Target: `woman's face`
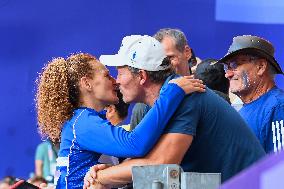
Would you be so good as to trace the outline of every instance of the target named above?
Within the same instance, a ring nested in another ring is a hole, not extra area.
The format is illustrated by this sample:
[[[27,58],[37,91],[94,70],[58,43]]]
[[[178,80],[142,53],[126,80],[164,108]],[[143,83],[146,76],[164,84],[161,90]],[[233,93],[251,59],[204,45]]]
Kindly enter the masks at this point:
[[[117,69],[118,71],[117,80],[116,80],[118,85],[119,85],[120,92],[122,93],[123,97],[123,101],[127,103],[136,102],[137,102],[141,95],[139,88],[139,82],[140,82],[131,72],[127,67],[118,67]]]
[[[116,94],[117,86],[115,80],[109,73],[109,71],[104,65],[99,62],[91,62],[94,69],[93,78],[90,82],[92,86],[93,93],[95,101],[99,101],[98,102],[106,105],[111,104],[116,104],[118,101],[117,92]]]

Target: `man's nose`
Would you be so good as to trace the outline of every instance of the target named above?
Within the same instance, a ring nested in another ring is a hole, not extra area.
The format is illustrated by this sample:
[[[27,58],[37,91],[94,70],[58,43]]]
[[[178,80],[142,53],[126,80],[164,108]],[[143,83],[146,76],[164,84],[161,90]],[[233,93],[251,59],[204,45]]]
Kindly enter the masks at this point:
[[[232,77],[233,77],[234,73],[232,70],[227,70],[225,74],[225,77],[229,79]]]

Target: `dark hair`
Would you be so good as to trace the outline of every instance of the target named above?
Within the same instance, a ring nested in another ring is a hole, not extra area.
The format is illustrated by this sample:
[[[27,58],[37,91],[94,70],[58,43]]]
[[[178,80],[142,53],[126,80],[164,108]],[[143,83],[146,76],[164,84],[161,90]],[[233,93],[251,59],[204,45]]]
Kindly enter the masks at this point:
[[[207,60],[203,60],[199,65],[198,63],[195,74],[195,78],[200,79],[201,79],[208,88],[222,92],[226,94],[230,93],[229,92],[229,81],[225,76],[224,66],[221,64],[216,64],[217,60],[213,59],[205,59]]]
[[[191,51],[191,56],[188,62],[189,64],[189,66],[190,68],[196,65],[197,64],[197,60],[194,52],[192,48]],[[191,70],[190,71],[191,73]]]
[[[165,70],[155,71],[149,71],[145,70],[145,71],[149,77],[150,81],[152,81],[154,83],[163,83],[170,75],[174,74],[174,71],[172,67],[171,66],[171,62],[169,57],[167,57],[163,59],[161,66],[170,66],[169,68]],[[132,74],[137,75],[141,69],[136,68],[129,66],[128,67],[128,68]]]
[[[123,101],[123,97],[121,92],[119,91],[117,91],[117,95],[119,99],[119,102],[116,104],[114,104],[116,110],[118,114],[119,118],[124,119],[127,117],[128,113],[129,104],[128,104]]]

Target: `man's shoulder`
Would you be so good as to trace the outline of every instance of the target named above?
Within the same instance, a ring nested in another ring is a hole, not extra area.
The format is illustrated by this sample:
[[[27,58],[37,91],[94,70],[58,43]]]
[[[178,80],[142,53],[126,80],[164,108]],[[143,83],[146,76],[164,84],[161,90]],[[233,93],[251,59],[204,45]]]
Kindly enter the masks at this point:
[[[269,91],[262,96],[257,100],[255,101],[258,103],[251,103],[252,107],[261,107],[267,109],[272,109],[281,106],[283,107],[284,105],[284,91],[281,89],[277,87],[276,87]]]
[[[214,105],[211,105],[210,101],[214,102],[216,101],[212,98],[215,98],[213,92],[209,89],[208,89],[203,93],[199,93],[195,92],[191,94],[185,96],[183,100],[170,120],[167,128],[164,133],[180,133],[192,135],[195,135],[197,126],[199,124],[199,120],[210,112],[206,111],[209,110]]]
[[[38,148],[47,148],[49,144],[49,142],[48,141],[45,141],[41,142],[38,146]]]
[[[245,117],[246,121],[249,121],[257,120],[260,121],[260,119],[263,126],[264,124],[265,123],[269,123],[272,119],[280,116],[280,117],[284,116],[284,91],[276,87],[271,90],[261,96],[261,97],[254,101],[248,104],[246,104],[241,108],[239,112],[244,119]],[[256,117],[251,117],[255,115],[259,115]]]
[[[270,114],[273,114],[278,116],[275,116],[279,118],[279,115],[283,120],[284,112],[284,92],[283,90],[276,87],[273,91],[270,96],[267,100],[267,104],[269,104],[265,107],[270,107],[270,111],[269,109]]]
[[[36,153],[37,155],[46,153],[48,149],[48,145],[49,145],[47,141],[43,141],[45,142],[40,143],[37,147]]]
[[[205,92],[195,92],[191,94],[189,94],[185,96],[182,103],[187,102],[189,102],[193,104],[198,103],[200,104],[208,102],[215,102],[214,99],[218,98],[217,94],[216,94],[210,89],[208,88],[207,87]]]
[[[284,91],[281,89],[276,87],[272,92],[271,98],[274,98],[275,103],[278,104],[284,105]]]

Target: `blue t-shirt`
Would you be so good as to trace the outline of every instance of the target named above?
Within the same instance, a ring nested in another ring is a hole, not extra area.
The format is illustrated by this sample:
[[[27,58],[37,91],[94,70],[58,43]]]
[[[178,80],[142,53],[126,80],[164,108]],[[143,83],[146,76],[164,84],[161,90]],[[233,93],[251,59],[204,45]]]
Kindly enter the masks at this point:
[[[144,156],[153,146],[163,131],[169,119],[168,114],[172,115],[182,100],[185,94],[183,90],[175,84],[171,84],[162,90],[161,91],[160,96],[156,101],[153,107],[138,127],[131,132],[127,132],[123,128],[112,126],[104,117],[94,110],[89,108],[80,108],[75,110],[73,117],[64,124],[61,135],[61,141],[59,153],[59,157],[57,163],[57,171],[56,176],[59,176],[56,188],[83,188],[83,178],[90,167],[98,163],[99,157],[103,154],[119,157],[137,157]]]
[[[265,151],[268,153],[272,151],[276,151],[281,149],[281,143],[283,143],[282,138],[281,127],[283,127],[284,113],[284,91],[276,87],[274,87],[266,93],[261,96],[257,99],[248,104],[244,104],[239,113],[240,113],[259,140]],[[284,128],[283,129],[282,133],[284,132]],[[274,137],[274,142],[272,141]]]
[[[207,88],[205,93],[193,93],[185,97],[176,111],[170,120],[166,129],[165,128],[165,133],[180,133],[194,136],[193,140],[181,163],[183,170],[187,172],[220,173],[222,182],[230,178],[262,157],[265,153],[258,140],[250,130],[238,112],[233,108],[223,99],[216,94],[211,90]],[[171,76],[169,79],[176,76]],[[165,81],[165,86],[168,84]]]

